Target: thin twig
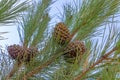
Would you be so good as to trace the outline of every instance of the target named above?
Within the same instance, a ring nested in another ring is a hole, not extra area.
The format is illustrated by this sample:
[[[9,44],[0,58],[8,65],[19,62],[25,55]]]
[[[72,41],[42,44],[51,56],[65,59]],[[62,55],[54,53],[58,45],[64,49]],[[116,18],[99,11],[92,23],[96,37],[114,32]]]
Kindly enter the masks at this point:
[[[80,27],[77,28],[73,31],[71,36],[74,37],[77,32],[82,28]],[[86,25],[85,21],[83,24],[79,25],[80,26],[85,26]]]
[[[81,74],[74,78],[74,80],[81,80],[83,76],[93,68],[104,60],[107,59],[108,56],[114,52],[117,48],[116,47],[114,48],[109,52],[104,55],[97,61],[91,65],[88,69],[84,70]]]
[[[16,62],[13,67],[9,74],[6,76],[6,80],[10,80],[10,79],[19,68],[21,67],[22,63]]]
[[[49,65],[53,62],[54,62],[55,59],[61,55],[61,53],[54,55],[51,59],[39,66],[34,69],[25,75],[24,76],[22,79],[23,80],[29,80],[27,79],[38,73],[42,71],[41,70]]]

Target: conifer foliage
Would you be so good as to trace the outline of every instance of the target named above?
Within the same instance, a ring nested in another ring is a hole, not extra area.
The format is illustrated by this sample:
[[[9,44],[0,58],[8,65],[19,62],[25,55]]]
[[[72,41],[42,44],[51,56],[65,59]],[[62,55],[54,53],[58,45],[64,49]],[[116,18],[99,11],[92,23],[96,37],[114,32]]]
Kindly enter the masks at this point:
[[[120,27],[116,25],[120,22],[115,19],[119,17],[120,0],[72,0],[66,4],[63,3],[62,9],[64,9],[62,13],[59,9],[59,14],[52,15],[57,17],[61,21],[54,24],[50,21],[55,18],[51,16],[50,13],[52,7],[57,1],[50,0],[46,0],[32,1],[30,2],[26,1],[17,5],[18,0],[1,0],[0,3],[0,23],[18,23],[17,28],[18,26],[18,31],[21,43],[22,44],[15,44],[7,46],[7,52],[4,52],[1,48],[1,54],[2,56],[0,64],[0,72],[2,75],[2,80],[120,80],[120,63],[119,59],[120,47]],[[2,53],[7,53],[5,54]]]

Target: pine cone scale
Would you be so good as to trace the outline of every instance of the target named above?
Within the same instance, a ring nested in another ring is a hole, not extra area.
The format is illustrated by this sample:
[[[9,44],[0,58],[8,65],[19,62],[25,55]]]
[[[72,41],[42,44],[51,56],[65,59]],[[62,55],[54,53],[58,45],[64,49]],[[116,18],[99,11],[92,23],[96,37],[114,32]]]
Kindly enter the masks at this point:
[[[10,45],[12,46],[8,46],[7,50],[8,50],[9,55],[14,59],[20,62],[22,61],[27,62],[28,62],[32,59],[30,58],[33,58],[38,52],[37,48],[32,47],[28,48],[22,46],[16,45]]]
[[[54,38],[57,43],[61,45],[63,45],[68,42],[69,42],[71,38],[71,34],[70,34],[68,29],[64,23],[61,22],[57,24],[56,25],[54,29]]]
[[[86,48],[83,42],[80,41],[74,41],[74,42],[71,42],[66,47],[64,50],[65,53],[64,53],[64,56],[66,59],[70,59],[70,58],[76,58],[77,56],[79,56],[79,55],[83,55],[85,52],[86,51]],[[71,61],[74,62],[74,61]],[[73,59],[72,60],[73,60]]]

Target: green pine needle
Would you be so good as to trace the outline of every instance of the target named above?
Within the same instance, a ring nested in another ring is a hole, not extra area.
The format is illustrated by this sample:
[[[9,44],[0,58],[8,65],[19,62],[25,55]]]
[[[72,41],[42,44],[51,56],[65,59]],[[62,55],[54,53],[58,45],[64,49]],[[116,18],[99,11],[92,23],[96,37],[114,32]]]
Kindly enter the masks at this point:
[[[47,79],[52,80],[107,80],[113,80],[117,78],[118,72],[120,72],[119,63],[120,65],[119,52],[117,54],[115,53],[116,49],[116,47],[119,48],[120,46],[119,38],[118,37],[120,32],[119,31],[116,27],[116,25],[114,19],[119,10],[120,2],[120,0],[77,0],[78,2],[73,1],[73,4],[69,4],[69,3],[63,7],[64,11],[64,16],[63,20],[68,27],[70,31],[74,36],[73,42],[75,40],[84,40],[86,49],[86,51],[83,55],[77,56],[76,55],[76,59],[74,63],[69,63],[65,60],[64,53],[66,51],[65,48],[68,44],[61,46],[54,41],[52,34],[50,34],[50,37],[46,36],[49,23],[50,19],[48,14],[49,12],[50,7],[52,3],[52,0],[41,0],[40,2],[31,4],[30,3],[31,7],[27,8],[26,12],[23,13],[22,18],[20,18],[19,30],[19,35],[21,40],[26,47],[35,46],[39,49],[39,54],[38,54],[28,63],[24,63],[22,67],[22,69],[18,69],[14,75],[10,78],[14,80],[24,79],[25,80],[30,79],[30,80],[34,79],[39,80]],[[24,3],[18,6],[17,6],[16,2],[19,0],[12,0],[14,1],[6,0],[2,0],[1,2],[4,2],[5,6],[2,6],[2,10],[0,14],[4,14],[2,12],[7,15],[6,16],[0,16],[0,19],[3,24],[4,23],[9,22],[7,23],[12,22],[15,17],[17,17],[18,13],[24,11],[25,7],[20,8]],[[6,75],[9,72],[7,68],[11,69],[11,64],[14,61],[10,62],[8,61],[12,60],[7,57],[5,55],[1,60],[1,73],[5,73]],[[96,37],[101,36],[103,37],[100,37],[101,41],[97,39],[95,39]],[[98,27],[102,25],[102,29],[101,31]],[[3,54],[1,49],[0,51],[2,55]],[[8,15],[7,10],[10,14]],[[3,77],[5,76],[2,74],[2,78]],[[1,37],[2,33],[0,33]],[[9,63],[8,65],[5,63]],[[5,4],[10,4],[8,5]],[[15,6],[16,3],[16,8]]]
[[[51,1],[45,1],[47,2],[42,1],[44,2],[40,2],[36,4],[35,3],[29,11],[28,9],[27,16],[25,15],[23,15],[23,20],[22,18],[23,23],[21,25],[23,28],[24,35],[23,33],[24,39],[24,44],[27,46],[36,46],[40,41],[41,43],[41,39],[42,40],[44,36],[43,34],[44,34],[50,20],[49,16],[48,15],[48,10],[49,10],[48,8],[51,3]]]
[[[28,8],[27,4],[25,4],[29,1],[24,1],[18,4],[19,0],[1,0],[0,3],[0,23],[8,23],[15,22],[14,18],[15,19],[17,17],[19,17],[19,14],[24,11]]]
[[[68,23],[73,25],[69,26],[73,29],[72,30],[73,35],[77,34],[76,39],[80,39],[80,40],[84,39],[91,36],[89,35],[94,32],[95,28],[101,26],[106,20],[107,22],[110,17],[111,16],[116,14],[119,10],[120,0],[83,0],[81,1],[73,2],[73,5],[75,5],[75,7],[73,7],[73,10],[69,10],[69,8],[67,7],[63,10],[65,10],[65,15],[68,16],[68,9],[69,11],[69,16],[71,15],[71,20],[70,17],[65,19],[66,24],[68,24],[67,20],[68,21],[70,21],[70,23]],[[67,11],[67,15],[66,13]],[[72,15],[70,14],[72,13]],[[72,24],[71,22],[72,20]]]

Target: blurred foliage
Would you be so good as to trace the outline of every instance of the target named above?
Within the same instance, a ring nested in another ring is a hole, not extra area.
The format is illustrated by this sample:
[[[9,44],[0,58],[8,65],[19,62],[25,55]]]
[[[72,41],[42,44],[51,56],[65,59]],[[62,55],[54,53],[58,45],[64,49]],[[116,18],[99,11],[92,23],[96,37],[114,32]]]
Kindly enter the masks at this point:
[[[53,39],[52,31],[51,29],[49,33],[50,26],[49,25],[50,20],[52,19],[49,14],[51,7],[55,2],[51,0],[41,0],[37,2],[33,1],[29,8],[24,12],[21,14],[22,18],[17,18],[18,20],[18,29],[19,35],[22,45],[26,47],[30,47],[33,46],[38,48],[39,52],[39,54],[33,58],[30,62],[31,63],[23,63],[21,67],[16,67],[17,71],[13,73],[14,75],[10,78],[13,80],[67,80],[118,80],[120,79],[119,74],[120,55],[119,53],[120,31],[117,27],[117,23],[115,19],[119,13],[120,1],[120,0],[73,0],[71,3],[63,4],[63,15],[59,16],[58,18],[67,25],[72,35],[72,39],[71,41],[79,40],[84,42],[87,49],[85,53],[83,55],[77,56],[74,63],[70,63],[66,62],[63,55],[65,50],[64,50],[67,44],[63,46],[59,46]],[[7,73],[9,76],[9,72],[13,71],[12,70],[11,66],[8,66],[7,60],[9,59],[13,62],[10,62],[10,63],[15,71],[14,66],[16,66],[16,61],[13,60],[7,55],[4,60],[6,60],[4,64],[3,65],[1,60],[1,66],[3,66],[1,69],[1,73],[5,72],[2,77],[3,79],[4,80]],[[8,22],[9,23],[12,19],[13,21],[13,13],[15,18],[17,11],[21,11],[20,12],[25,10],[26,9],[25,5],[20,8],[21,4],[20,6],[16,7],[12,13],[9,12],[9,16],[5,18],[1,18],[0,20],[2,19],[4,23]],[[13,0],[13,2],[11,0],[11,5],[8,6],[10,7],[14,3],[18,1],[19,0]],[[8,69],[3,69],[6,64],[9,69],[10,70],[6,71]],[[8,7],[5,7],[4,11],[8,10]],[[22,4],[26,4],[26,0],[25,2]],[[6,53],[4,52],[0,51],[2,52],[0,53]],[[58,16],[57,14],[54,16]]]
[[[20,0],[11,0],[13,1],[9,0],[1,0],[0,3],[0,23],[4,23],[2,24],[6,23],[4,24],[8,23],[15,22],[15,18],[19,16],[21,12],[25,11],[28,7],[28,5],[26,3],[29,1],[24,1],[20,2]]]
[[[28,1],[24,1],[20,2],[20,0],[11,0],[13,1],[9,0],[0,0],[0,22],[1,26],[4,25],[8,25],[8,23],[15,23],[16,22],[16,18],[21,16],[19,15],[28,8],[28,4],[25,4],[29,2]],[[1,35],[6,33],[8,32],[0,32],[0,40],[2,40],[7,39],[2,36]]]

